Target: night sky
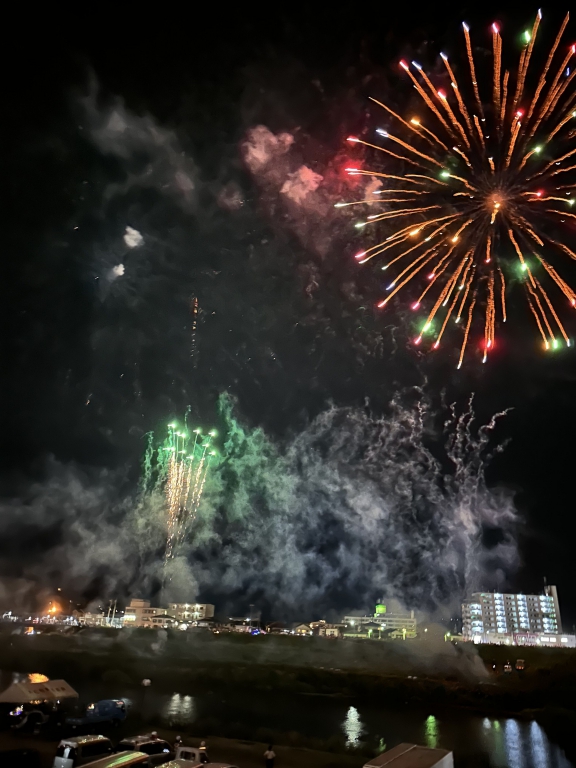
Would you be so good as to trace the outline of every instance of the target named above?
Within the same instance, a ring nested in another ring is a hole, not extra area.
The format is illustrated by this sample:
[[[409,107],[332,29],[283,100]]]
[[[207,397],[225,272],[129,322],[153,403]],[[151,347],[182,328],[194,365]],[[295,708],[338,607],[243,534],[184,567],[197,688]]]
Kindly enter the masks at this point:
[[[355,194],[344,171],[350,151],[344,140],[373,119],[366,97],[393,94],[398,81],[391,68],[400,56],[432,61],[437,51],[454,48],[462,17],[478,28],[497,18],[516,35],[533,16],[475,4],[414,19],[413,11],[370,5],[318,14],[305,9],[202,9],[202,19],[157,7],[153,15],[46,19],[46,29],[18,30],[22,43],[8,70],[3,136],[5,199],[2,209],[5,338],[3,415],[4,493],[12,511],[63,466],[91,474],[123,471],[127,487],[137,481],[144,434],[191,406],[193,418],[205,426],[218,424],[217,399],[223,391],[237,399],[237,414],[248,427],[261,427],[278,442],[296,435],[330,405],[361,407],[368,401],[375,414],[386,414],[391,397],[421,387],[437,409],[442,401],[466,404],[472,392],[479,422],[510,408],[493,435],[495,443],[508,443],[486,470],[488,485],[511,490],[518,516],[515,532],[521,562],[507,584],[517,590],[541,590],[544,578],[558,585],[566,625],[576,622],[576,577],[574,573],[574,456],[576,359],[572,350],[544,356],[523,301],[509,298],[510,322],[488,366],[474,353],[458,373],[450,345],[433,357],[409,345],[410,325],[399,304],[384,315],[372,310],[382,291],[382,279],[352,262],[359,240],[348,215],[334,213],[333,203]],[[0,578],[26,578],[47,549],[58,547],[61,528],[26,526],[25,513],[4,518],[0,549]],[[249,143],[257,126],[294,137],[290,149],[262,173],[250,162]],[[302,165],[324,178],[312,205],[294,203],[280,194],[281,185]],[[98,596],[96,588],[77,588],[55,569],[46,568],[44,588],[62,582],[74,599]],[[558,26],[560,14],[544,9],[546,41]],[[132,249],[123,240],[127,225],[141,233],[145,242]],[[190,303],[197,296],[200,309],[195,340],[191,339]],[[496,544],[499,532],[486,530],[485,546]],[[567,325],[576,338],[576,318]]]

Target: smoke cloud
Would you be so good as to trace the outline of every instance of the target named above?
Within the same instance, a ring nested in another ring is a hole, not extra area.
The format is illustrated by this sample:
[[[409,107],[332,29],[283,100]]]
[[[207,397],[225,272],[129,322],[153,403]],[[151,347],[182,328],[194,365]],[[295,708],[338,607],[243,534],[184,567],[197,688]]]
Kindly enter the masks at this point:
[[[467,589],[501,587],[518,560],[512,534],[516,517],[508,495],[487,489],[483,476],[492,425],[475,429],[472,410],[448,418],[443,436],[436,431],[437,418],[423,399],[408,407],[395,400],[386,417],[374,417],[365,409],[329,407],[298,435],[281,442],[239,423],[231,399],[220,400],[226,436],[222,463],[211,472],[197,517],[191,521],[184,540],[164,571],[162,557],[167,530],[162,493],[138,495],[125,491],[126,479],[122,474],[52,465],[50,482],[29,488],[25,499],[5,504],[0,516],[0,532],[7,542],[44,541],[44,546],[32,553],[19,552],[25,564],[18,576],[41,583],[46,574],[58,572],[69,587],[111,595],[154,595],[164,583],[164,598],[181,600],[210,595],[222,610],[257,603],[275,616],[311,618],[334,610],[363,609],[382,596],[399,600],[405,605],[437,614],[455,609]],[[499,530],[499,543],[490,547],[483,545],[484,529]],[[56,531],[57,543],[49,545]]]
[[[187,212],[192,212],[195,204],[195,165],[183,149],[175,132],[162,126],[149,114],[138,115],[126,108],[122,99],[117,98],[107,105],[99,104],[97,88],[93,83],[90,94],[83,99],[84,120],[91,140],[102,154],[115,157],[121,164],[125,174],[124,181],[111,184],[106,192],[108,198],[123,194],[134,188],[154,188],[169,196]],[[125,240],[128,247],[133,248],[140,244],[139,232],[127,226]],[[126,240],[126,236],[130,236],[132,244]]]
[[[143,243],[144,239],[139,231],[127,225],[123,239],[127,247],[132,249],[137,247]]]

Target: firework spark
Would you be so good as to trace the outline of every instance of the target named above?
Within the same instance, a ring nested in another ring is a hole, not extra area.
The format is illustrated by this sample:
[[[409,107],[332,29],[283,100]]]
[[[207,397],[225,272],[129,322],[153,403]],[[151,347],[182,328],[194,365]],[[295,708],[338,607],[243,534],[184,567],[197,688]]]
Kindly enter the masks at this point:
[[[495,348],[497,322],[505,322],[507,282],[520,281],[545,349],[557,349],[560,335],[568,346],[572,345],[559,315],[558,301],[576,308],[576,294],[550,260],[576,259],[576,252],[565,243],[566,237],[575,239],[576,211],[570,212],[576,196],[576,112],[575,69],[568,68],[576,47],[563,48],[562,40],[569,16],[563,21],[543,69],[533,77],[537,86],[531,95],[527,91],[527,76],[542,15],[539,10],[531,30],[525,32],[518,66],[512,72],[503,68],[501,34],[497,24],[492,25],[491,101],[482,102],[468,25],[463,22],[470,97],[466,97],[446,54],[440,54],[445,71],[438,79],[451,83],[445,90],[436,86],[418,62],[399,62],[422,102],[423,115],[403,117],[382,102],[371,99],[387,113],[391,128],[375,131],[383,141],[377,144],[352,136],[347,141],[382,152],[390,166],[373,169],[348,168],[349,174],[377,177],[383,186],[368,200],[337,203],[337,207],[370,204],[371,214],[355,227],[385,224],[387,236],[354,256],[361,265],[378,256],[386,260],[381,269],[395,268],[378,308],[384,308],[397,293],[427,275],[426,286],[411,304],[413,310],[429,306],[414,343],[420,344],[425,334],[432,336],[432,349],[437,349],[451,318],[463,331],[457,365],[460,369],[479,314],[483,321],[482,362]],[[377,203],[382,206],[380,213],[371,213]]]
[[[192,431],[193,438],[186,430],[178,431],[177,423],[171,423],[169,427],[168,437],[161,449],[168,453],[165,493],[167,508],[168,534],[166,550],[166,560],[172,557],[175,544],[182,540],[188,521],[194,517],[200,503],[211,459],[216,453],[211,448],[211,442],[216,433],[213,429],[204,438],[199,428]]]
[[[148,447],[144,459],[143,492],[163,491],[165,497],[168,532],[165,555],[166,561],[173,557],[175,546],[183,540],[188,523],[193,519],[199,507],[211,461],[217,454],[211,443],[217,432],[213,429],[204,436],[200,428],[189,431],[187,427],[181,428],[174,422],[168,425],[168,435],[162,444],[155,450],[153,433],[149,437]]]

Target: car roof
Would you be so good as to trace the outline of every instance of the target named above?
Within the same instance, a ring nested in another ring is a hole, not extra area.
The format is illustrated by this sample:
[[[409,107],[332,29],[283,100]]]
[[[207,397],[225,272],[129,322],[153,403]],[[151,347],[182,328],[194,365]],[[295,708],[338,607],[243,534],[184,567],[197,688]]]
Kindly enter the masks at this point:
[[[237,768],[237,767],[231,764],[224,763],[218,762],[211,762],[203,764],[203,768]]]
[[[181,758],[176,758],[163,765],[163,768],[194,768],[198,765],[195,761]]]
[[[77,746],[100,741],[104,741],[109,742],[110,740],[106,737],[102,735],[98,735],[88,734],[90,735],[79,736],[62,739],[59,743],[66,746]]]
[[[163,765],[163,768],[238,768],[230,764],[222,763],[198,763],[194,761],[181,758],[176,758]]]
[[[146,734],[129,737],[122,738],[120,743],[124,743],[141,744],[152,742],[160,742],[169,743],[164,739],[158,738],[154,738],[149,734]]]
[[[130,766],[136,764],[146,763],[149,757],[147,754],[136,751],[123,751],[112,756],[108,756],[89,763],[90,768],[111,768],[112,765],[116,768],[120,768],[123,766]]]

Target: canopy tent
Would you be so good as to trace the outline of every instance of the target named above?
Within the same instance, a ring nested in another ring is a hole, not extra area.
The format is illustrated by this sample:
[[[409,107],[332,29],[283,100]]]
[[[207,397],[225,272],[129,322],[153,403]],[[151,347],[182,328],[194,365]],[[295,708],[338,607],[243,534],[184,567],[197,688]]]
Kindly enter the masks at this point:
[[[24,682],[18,683],[14,683],[0,694],[0,703],[10,703],[21,704],[42,701],[56,701],[68,698],[77,698],[78,694],[65,680],[53,680],[40,683],[30,683]]]

